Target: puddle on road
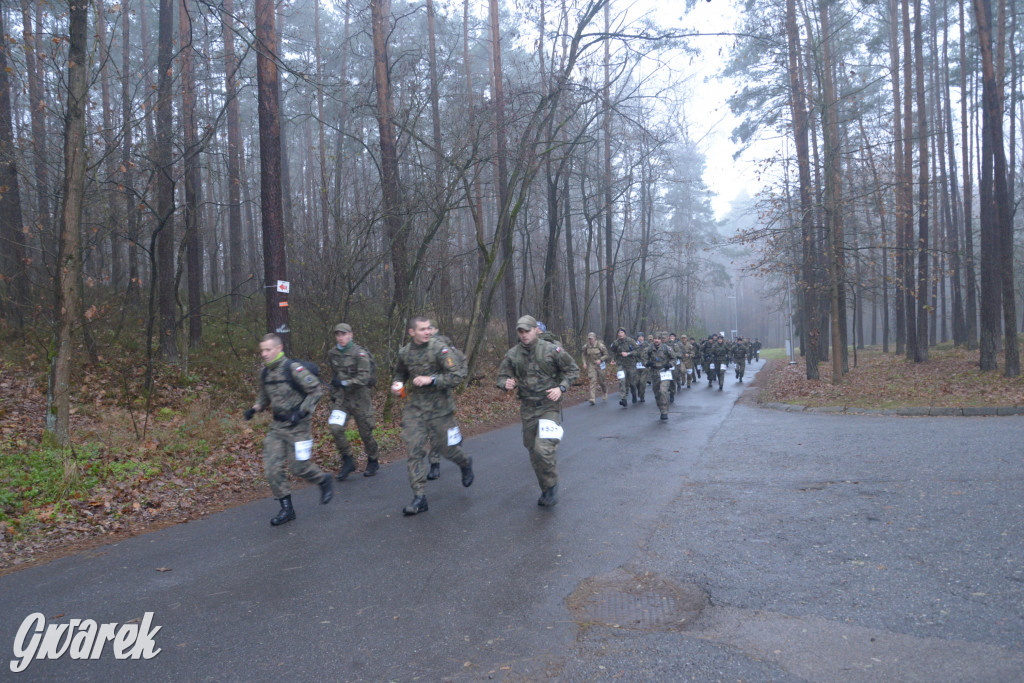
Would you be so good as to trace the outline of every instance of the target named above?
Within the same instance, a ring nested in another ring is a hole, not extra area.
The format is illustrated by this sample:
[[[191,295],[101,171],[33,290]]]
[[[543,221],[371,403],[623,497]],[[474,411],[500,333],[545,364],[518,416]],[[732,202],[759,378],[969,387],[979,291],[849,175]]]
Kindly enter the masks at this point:
[[[620,568],[606,574],[584,580],[569,597],[566,602],[575,622],[582,627],[598,625],[625,629],[649,631],[658,630],[681,631],[693,626],[709,602],[708,594],[697,585],[680,585],[649,572],[636,573]]]

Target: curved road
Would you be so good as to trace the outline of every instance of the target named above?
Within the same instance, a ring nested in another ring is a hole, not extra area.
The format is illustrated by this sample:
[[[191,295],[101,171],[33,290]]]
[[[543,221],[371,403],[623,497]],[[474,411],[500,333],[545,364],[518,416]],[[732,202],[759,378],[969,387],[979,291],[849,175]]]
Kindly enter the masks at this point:
[[[295,493],[298,520],[278,529],[267,524],[277,506],[265,500],[0,578],[0,651],[12,660],[15,635],[26,616],[39,611],[56,624],[74,618],[123,623],[152,612],[160,654],[151,660],[118,661],[108,647],[97,661],[34,661],[20,677],[26,680],[538,680],[623,680],[1024,681],[1024,422],[1023,418],[894,418],[783,413],[735,403],[743,387],[730,378],[723,393],[700,385],[680,395],[663,424],[649,392],[647,404],[621,409],[615,400],[566,410],[564,443],[559,447],[560,504],[551,510],[535,506],[539,492],[516,424],[466,441],[478,477],[470,489],[460,487],[457,468],[445,461],[440,480],[428,483],[429,512],[407,519],[400,512],[411,496],[403,464],[338,484],[333,503],[319,507],[315,486]]]

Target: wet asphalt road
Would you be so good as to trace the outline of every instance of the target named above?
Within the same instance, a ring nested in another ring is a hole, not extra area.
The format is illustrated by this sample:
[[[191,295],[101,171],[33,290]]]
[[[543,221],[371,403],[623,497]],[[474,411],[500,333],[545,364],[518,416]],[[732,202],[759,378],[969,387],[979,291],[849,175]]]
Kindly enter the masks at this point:
[[[667,423],[660,423],[650,393],[646,404],[623,409],[611,400],[566,410],[565,439],[559,450],[561,503],[551,510],[536,507],[537,486],[516,425],[465,441],[478,475],[472,488],[462,489],[455,465],[442,463],[442,479],[428,484],[429,512],[405,519],[399,510],[411,497],[402,464],[338,484],[334,502],[322,508],[315,487],[294,494],[298,520],[279,529],[268,526],[277,505],[269,499],[0,578],[0,650],[9,661],[18,627],[29,613],[121,623],[153,611],[159,655],[150,661],[117,661],[108,650],[99,661],[34,661],[20,677],[26,680],[496,680],[1021,681],[1024,669],[1024,418],[901,418],[782,413],[735,402],[743,387],[729,379],[723,392],[698,386],[676,400]],[[13,677],[4,660],[0,678]]]

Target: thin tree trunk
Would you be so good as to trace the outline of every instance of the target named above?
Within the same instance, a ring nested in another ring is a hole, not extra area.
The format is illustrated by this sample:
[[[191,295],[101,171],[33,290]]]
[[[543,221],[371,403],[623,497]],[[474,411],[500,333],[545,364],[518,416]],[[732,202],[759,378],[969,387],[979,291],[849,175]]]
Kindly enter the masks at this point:
[[[973,196],[969,129],[967,83],[968,63],[966,55],[966,41],[960,39],[960,81],[961,103],[961,133],[963,176],[963,195],[964,257],[965,282],[967,291],[965,316],[966,346],[970,349],[978,348],[978,325],[977,282],[975,274],[973,239]],[[961,36],[965,35],[965,21],[964,0],[959,1],[959,27]]]
[[[23,32],[28,90],[32,140],[33,173],[36,201],[35,215],[32,224],[38,227],[43,265],[52,273],[50,267],[54,264],[53,250],[57,245],[49,203],[49,172],[46,119],[46,105],[42,81],[36,53],[36,39],[33,27],[31,11],[35,3],[31,0],[21,0]],[[37,12],[41,12],[41,4],[35,5]]]
[[[160,349],[163,359],[172,362],[178,362],[178,351],[176,333],[175,288],[174,170],[172,153],[173,137],[172,85],[173,31],[174,0],[160,0],[159,13],[157,108],[156,117],[157,211],[156,260],[158,287]]]
[[[179,11],[179,29],[182,46],[181,53],[182,122],[184,146],[183,165],[185,204],[185,240],[186,244],[189,333],[189,347],[194,350],[202,344],[202,241],[200,231],[200,205],[199,198],[200,186],[198,160],[198,144],[195,118],[196,100],[193,66],[193,35],[188,0],[181,0]]]
[[[914,354],[915,363],[928,361],[929,293],[928,249],[929,245],[929,173],[927,121],[927,107],[925,99],[921,0],[915,0],[914,35],[914,47],[916,67],[916,87],[918,116],[919,180],[918,198],[919,204],[917,255],[917,299],[916,344]]]
[[[223,33],[225,72],[225,88],[227,133],[228,219],[228,226],[230,290],[230,307],[232,312],[237,313],[242,309],[241,285],[244,279],[242,211],[241,202],[241,185],[240,156],[242,143],[239,118],[239,105],[237,96],[236,77],[238,66],[234,46],[234,33],[233,0],[223,0]]]
[[[6,291],[0,290],[4,296],[0,300],[0,314],[9,318],[17,328],[21,329],[29,299],[28,276],[26,266],[26,257],[17,163],[17,150],[14,139],[10,90],[10,81],[8,75],[7,49],[0,49],[0,189],[0,239],[4,245],[3,255],[0,259],[2,266]],[[5,36],[4,12],[0,10],[0,36]]]
[[[52,432],[59,445],[65,448],[70,447],[70,376],[73,353],[72,343],[73,331],[79,317],[79,304],[78,287],[81,265],[80,236],[86,168],[85,123],[88,65],[86,49],[88,37],[88,4],[69,0],[68,88],[65,124],[63,204],[61,213],[57,311],[59,320],[52,363],[50,395],[53,403],[48,401],[47,415],[56,419],[47,421],[47,429]]]

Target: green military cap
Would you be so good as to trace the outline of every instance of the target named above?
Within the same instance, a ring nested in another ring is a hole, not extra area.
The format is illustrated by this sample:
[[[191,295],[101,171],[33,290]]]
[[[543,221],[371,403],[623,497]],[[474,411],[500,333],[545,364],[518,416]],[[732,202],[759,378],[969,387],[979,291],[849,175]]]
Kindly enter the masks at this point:
[[[352,329],[350,325],[346,323],[339,323],[333,328],[333,332],[336,333],[340,332],[347,333],[352,333]]]
[[[524,330],[528,330],[537,327],[537,323],[536,319],[532,316],[528,315],[524,315],[518,319],[517,324],[517,329]]]
[[[594,332],[590,332],[589,334],[588,332],[588,339],[596,339],[596,335]]]

